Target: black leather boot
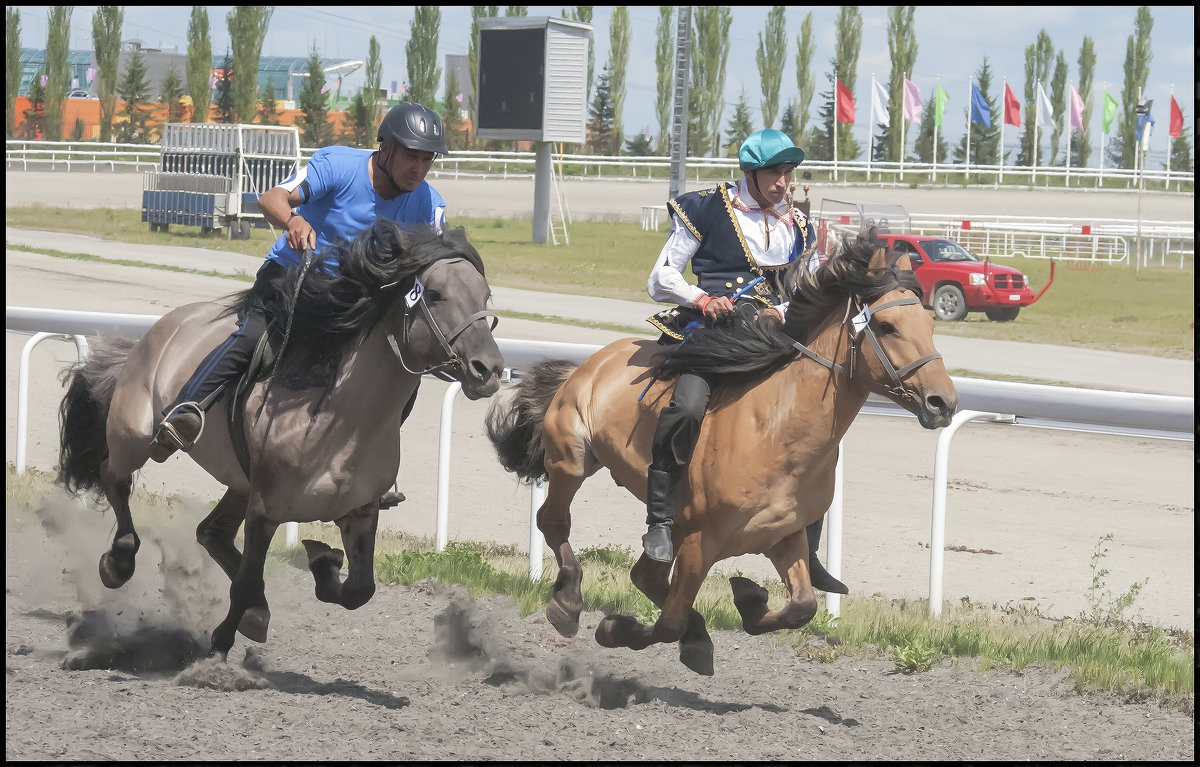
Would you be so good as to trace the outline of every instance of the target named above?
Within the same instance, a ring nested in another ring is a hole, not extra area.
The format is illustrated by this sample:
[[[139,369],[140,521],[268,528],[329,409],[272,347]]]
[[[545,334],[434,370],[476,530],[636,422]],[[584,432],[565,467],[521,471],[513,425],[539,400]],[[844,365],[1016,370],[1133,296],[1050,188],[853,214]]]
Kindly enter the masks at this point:
[[[173,409],[170,414],[159,426],[148,448],[149,457],[159,464],[163,462],[178,450],[190,451],[203,430],[204,412],[196,402],[186,402]]]
[[[811,583],[815,589],[829,593],[848,595],[848,587],[828,572],[817,557],[824,516],[809,525],[806,529],[810,548],[809,566]]]
[[[648,470],[647,489],[647,519],[648,531],[642,538],[645,552],[648,557],[659,562],[670,563],[673,559],[673,551],[671,529],[673,522],[673,513],[668,502],[673,483],[671,473],[651,468]]]

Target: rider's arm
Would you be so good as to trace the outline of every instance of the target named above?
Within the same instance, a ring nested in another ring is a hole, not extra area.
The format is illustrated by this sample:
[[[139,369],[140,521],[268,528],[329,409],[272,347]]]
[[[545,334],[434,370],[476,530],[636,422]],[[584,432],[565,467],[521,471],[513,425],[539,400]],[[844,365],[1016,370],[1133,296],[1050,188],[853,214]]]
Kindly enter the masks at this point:
[[[259,206],[266,220],[271,224],[285,230],[289,247],[298,252],[302,252],[307,248],[315,248],[317,237],[315,230],[294,208],[303,202],[301,190],[298,186],[289,187],[280,185],[267,190],[259,199]]]
[[[673,227],[651,273],[647,282],[647,292],[654,301],[674,303],[683,306],[694,306],[696,300],[706,295],[700,288],[689,284],[683,276],[683,272],[690,260],[699,248],[700,243],[684,225],[676,217],[672,217]]]

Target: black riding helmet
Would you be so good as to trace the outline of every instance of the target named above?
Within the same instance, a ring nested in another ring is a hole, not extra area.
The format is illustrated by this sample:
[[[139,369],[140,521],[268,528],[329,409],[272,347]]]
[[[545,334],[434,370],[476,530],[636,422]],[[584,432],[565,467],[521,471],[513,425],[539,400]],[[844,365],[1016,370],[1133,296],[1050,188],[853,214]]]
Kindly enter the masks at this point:
[[[447,156],[449,152],[445,142],[444,127],[441,118],[431,109],[412,102],[401,102],[387,113],[380,124],[377,138],[380,142],[387,140],[394,141],[413,150],[428,151]]]

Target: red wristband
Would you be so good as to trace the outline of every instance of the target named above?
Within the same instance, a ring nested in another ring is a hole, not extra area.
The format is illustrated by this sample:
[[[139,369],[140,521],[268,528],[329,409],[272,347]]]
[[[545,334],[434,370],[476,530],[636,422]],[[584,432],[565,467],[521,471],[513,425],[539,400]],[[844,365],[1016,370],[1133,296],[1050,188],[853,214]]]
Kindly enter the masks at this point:
[[[704,314],[707,306],[716,298],[710,295],[705,295],[697,300],[697,306],[703,315]]]

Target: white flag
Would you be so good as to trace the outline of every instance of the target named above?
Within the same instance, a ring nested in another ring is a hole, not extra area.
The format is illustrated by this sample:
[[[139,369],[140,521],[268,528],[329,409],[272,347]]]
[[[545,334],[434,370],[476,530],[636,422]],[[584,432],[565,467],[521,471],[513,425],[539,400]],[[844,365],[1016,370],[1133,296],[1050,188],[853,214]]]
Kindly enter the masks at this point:
[[[1037,106],[1036,123],[1038,127],[1045,128],[1055,128],[1052,105],[1039,82],[1037,88]]]
[[[875,123],[890,126],[890,118],[887,110],[888,96],[883,84],[873,78],[872,103],[872,108],[875,115]]]

